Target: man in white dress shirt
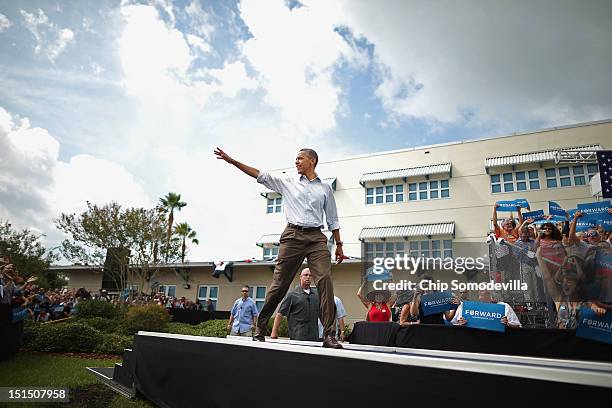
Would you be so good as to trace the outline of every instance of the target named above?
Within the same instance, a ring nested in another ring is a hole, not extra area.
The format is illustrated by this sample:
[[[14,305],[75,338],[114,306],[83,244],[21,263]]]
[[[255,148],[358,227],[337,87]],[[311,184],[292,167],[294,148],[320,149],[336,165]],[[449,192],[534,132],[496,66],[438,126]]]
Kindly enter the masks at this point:
[[[320,179],[315,171],[318,160],[318,154],[312,149],[302,149],[297,153],[295,164],[298,176],[291,178],[281,178],[259,170],[239,162],[217,147],[214,153],[218,158],[231,164],[272,190],[282,195],[288,224],[281,236],[278,258],[275,268],[272,283],[266,295],[265,303],[260,312],[257,325],[253,339],[257,341],[265,341],[265,332],[268,320],[286,294],[296,273],[306,258],[320,296],[321,319],[324,327],[323,347],[342,348],[335,338],[335,319],[333,286],[331,278],[331,258],[327,245],[327,238],[322,232],[325,217],[328,228],[332,232],[336,245],[335,257],[338,264],[345,258],[339,232],[340,228],[335,201],[331,187]]]

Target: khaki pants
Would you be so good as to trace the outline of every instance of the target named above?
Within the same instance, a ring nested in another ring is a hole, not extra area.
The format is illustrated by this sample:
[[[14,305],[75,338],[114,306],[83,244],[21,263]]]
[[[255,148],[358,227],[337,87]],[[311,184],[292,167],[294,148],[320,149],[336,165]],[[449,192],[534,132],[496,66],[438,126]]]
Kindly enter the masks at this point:
[[[333,284],[331,278],[331,256],[327,246],[327,238],[320,230],[304,231],[287,226],[281,236],[278,259],[274,272],[272,284],[267,292],[264,305],[258,316],[258,328],[265,328],[269,319],[286,294],[297,272],[300,268],[305,258],[320,296],[320,313],[325,335],[335,333],[335,320]]]
[[[252,329],[247,330],[249,331],[243,332],[239,332],[239,330],[234,330],[232,329],[230,333],[230,335],[235,336],[239,336],[252,337],[253,333],[252,334]]]

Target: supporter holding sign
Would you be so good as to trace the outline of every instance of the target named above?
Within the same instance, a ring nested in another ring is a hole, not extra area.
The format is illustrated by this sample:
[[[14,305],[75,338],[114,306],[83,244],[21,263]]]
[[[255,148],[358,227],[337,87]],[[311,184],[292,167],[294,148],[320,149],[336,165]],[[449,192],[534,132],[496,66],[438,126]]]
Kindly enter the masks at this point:
[[[463,325],[467,327],[504,332],[506,326],[511,327],[522,327],[521,323],[511,306],[504,302],[495,302],[490,291],[484,290],[480,290],[478,297],[479,302],[464,302],[460,304],[451,323],[455,325]]]
[[[519,233],[519,229],[516,222],[511,218],[503,220],[501,224],[501,228],[499,227],[498,222],[497,211],[500,205],[496,203],[493,210],[493,218],[492,218],[494,229],[495,234],[497,238],[502,238],[512,243],[518,239]],[[517,207],[518,209],[518,215],[519,225],[523,223],[523,217],[521,213],[521,207]]]

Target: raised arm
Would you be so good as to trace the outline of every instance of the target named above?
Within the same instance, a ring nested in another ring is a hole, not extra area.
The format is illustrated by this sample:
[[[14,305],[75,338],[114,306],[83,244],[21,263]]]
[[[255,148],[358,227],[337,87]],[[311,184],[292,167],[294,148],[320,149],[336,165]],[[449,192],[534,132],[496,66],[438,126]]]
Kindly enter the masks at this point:
[[[570,242],[574,243],[579,242],[579,239],[576,234],[576,226],[578,218],[579,218],[583,215],[581,211],[577,211],[574,215],[574,216],[570,224],[569,234],[569,238]]]
[[[499,205],[500,204],[495,203],[494,205],[492,219],[494,228],[497,233],[498,227],[497,209]]]
[[[520,233],[520,228],[518,227],[522,225],[524,221],[521,210],[522,208],[519,206],[517,206],[518,216],[518,222],[513,232]]]
[[[246,174],[254,178],[257,178],[260,172],[258,169],[251,167],[236,160],[231,157],[221,149],[217,147],[214,152],[217,158],[225,161],[233,165],[239,169]]]
[[[363,286],[364,288],[365,283],[362,285],[361,285],[357,293],[357,296],[365,307],[367,308],[365,309],[369,309],[370,305],[370,302],[363,296],[362,292]]]
[[[416,290],[412,301],[410,304],[410,312],[411,316],[420,316],[419,309],[420,303],[420,299],[422,294],[422,290]]]

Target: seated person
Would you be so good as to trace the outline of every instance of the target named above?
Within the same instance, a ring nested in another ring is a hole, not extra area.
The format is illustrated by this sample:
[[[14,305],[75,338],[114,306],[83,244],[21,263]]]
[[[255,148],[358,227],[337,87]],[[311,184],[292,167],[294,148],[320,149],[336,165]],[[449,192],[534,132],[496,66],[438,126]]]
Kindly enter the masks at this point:
[[[511,306],[504,302],[494,302],[490,291],[486,290],[480,290],[478,296],[478,301],[488,303],[496,303],[504,306],[505,308],[504,316],[501,319],[501,323],[509,327],[522,327],[521,323]],[[462,315],[462,309],[463,304],[460,304],[456,311],[454,318],[451,321],[452,324],[457,325],[464,325],[468,322]]]
[[[274,339],[278,338],[278,329],[283,318],[288,317],[288,334],[290,339],[304,341],[319,341],[318,321],[319,313],[319,297],[316,288],[311,288],[311,271],[306,267],[301,273],[300,278],[300,285],[296,287],[293,291],[289,292],[282,302],[274,320],[271,336]]]
[[[394,300],[388,291],[374,291],[368,294],[372,300],[369,299],[363,296],[362,292],[363,288],[367,282],[364,283],[357,292],[357,296],[368,311],[366,317],[366,321],[377,322],[389,322],[392,318],[391,307],[388,305],[393,305]]]

